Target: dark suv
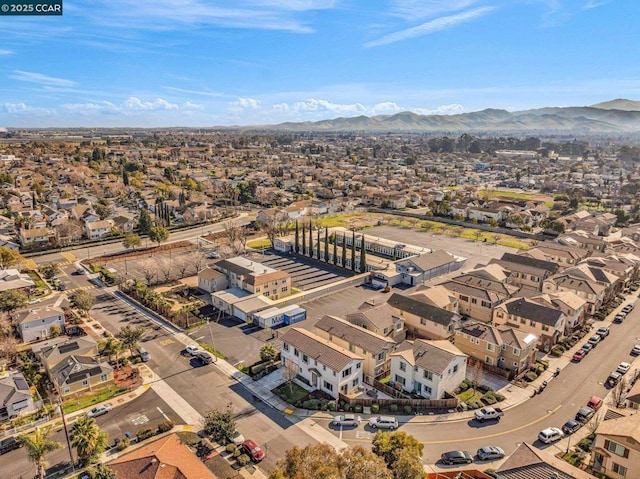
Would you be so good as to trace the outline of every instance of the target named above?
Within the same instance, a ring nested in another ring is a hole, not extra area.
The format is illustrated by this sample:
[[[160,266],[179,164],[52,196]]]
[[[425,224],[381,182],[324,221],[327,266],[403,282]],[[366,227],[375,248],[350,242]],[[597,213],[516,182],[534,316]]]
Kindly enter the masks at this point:
[[[10,437],[0,441],[0,455],[4,454],[19,448],[23,446],[22,442],[17,441],[15,437]]]

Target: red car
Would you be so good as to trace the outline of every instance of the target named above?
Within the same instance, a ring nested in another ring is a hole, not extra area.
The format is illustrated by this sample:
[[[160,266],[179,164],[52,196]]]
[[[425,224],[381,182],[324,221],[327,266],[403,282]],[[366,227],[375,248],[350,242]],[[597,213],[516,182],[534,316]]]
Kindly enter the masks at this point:
[[[259,462],[263,460],[265,456],[265,452],[252,440],[245,440],[240,447],[243,453],[247,454],[254,462]]]
[[[585,350],[581,349],[579,349],[579,350],[575,352],[572,358],[572,360],[576,362],[580,362],[586,355],[587,354]]]

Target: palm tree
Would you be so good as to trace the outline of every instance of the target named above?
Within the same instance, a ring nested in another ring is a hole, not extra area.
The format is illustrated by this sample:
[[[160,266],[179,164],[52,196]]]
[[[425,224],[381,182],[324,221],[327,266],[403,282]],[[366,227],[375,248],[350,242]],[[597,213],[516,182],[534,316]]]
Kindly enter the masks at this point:
[[[20,435],[18,439],[24,446],[27,452],[28,459],[36,465],[37,473],[40,479],[44,479],[47,464],[45,457],[47,454],[62,447],[60,443],[50,440],[49,437],[52,431],[52,426],[46,426],[41,428],[37,428],[31,433]]]
[[[118,357],[118,353],[122,351],[123,347],[122,343],[114,337],[110,337],[104,341],[102,349],[105,356],[106,354],[110,363],[113,355],[115,356],[117,364]]]
[[[81,416],[75,423],[71,429],[70,434],[71,445],[75,448],[79,459],[83,466],[96,461],[105,449],[107,444],[107,434],[101,430],[94,419],[86,416]]]

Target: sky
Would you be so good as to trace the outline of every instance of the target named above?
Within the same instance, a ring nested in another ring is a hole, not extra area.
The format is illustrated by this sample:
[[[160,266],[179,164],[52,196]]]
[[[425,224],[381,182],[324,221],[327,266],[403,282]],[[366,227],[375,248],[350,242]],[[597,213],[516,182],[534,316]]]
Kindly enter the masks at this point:
[[[348,116],[390,114],[408,110],[420,114],[454,114],[496,107],[512,111],[549,106],[582,106],[618,98],[640,99],[640,2],[634,0],[72,0],[63,0],[63,16],[0,16],[0,127],[132,127],[256,125],[319,120]]]

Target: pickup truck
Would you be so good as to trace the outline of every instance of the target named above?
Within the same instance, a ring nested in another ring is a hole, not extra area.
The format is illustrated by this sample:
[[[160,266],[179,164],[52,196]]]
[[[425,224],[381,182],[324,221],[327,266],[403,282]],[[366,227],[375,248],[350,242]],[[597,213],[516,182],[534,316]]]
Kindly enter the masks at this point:
[[[482,422],[486,420],[490,420],[494,419],[498,421],[500,420],[504,413],[503,413],[502,409],[498,408],[489,407],[485,407],[475,412],[474,416],[477,421]]]

